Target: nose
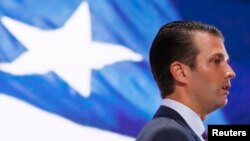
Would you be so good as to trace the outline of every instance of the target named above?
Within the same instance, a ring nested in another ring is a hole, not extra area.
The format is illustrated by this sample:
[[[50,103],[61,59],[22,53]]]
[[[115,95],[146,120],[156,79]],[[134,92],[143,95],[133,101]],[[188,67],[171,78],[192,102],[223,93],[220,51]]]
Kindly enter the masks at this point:
[[[226,77],[231,79],[232,78],[236,77],[236,73],[235,73],[232,68],[228,63],[228,65],[226,73]]]

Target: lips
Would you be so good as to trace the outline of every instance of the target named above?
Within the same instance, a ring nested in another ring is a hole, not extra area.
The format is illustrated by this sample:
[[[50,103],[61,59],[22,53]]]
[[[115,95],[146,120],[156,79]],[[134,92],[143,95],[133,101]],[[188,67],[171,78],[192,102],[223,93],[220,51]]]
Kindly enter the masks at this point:
[[[229,91],[229,90],[231,86],[229,85],[225,85],[221,88],[227,91]]]
[[[227,85],[224,85],[223,84],[222,89],[225,90],[227,95],[229,94],[229,90],[231,86],[230,84],[225,84]]]

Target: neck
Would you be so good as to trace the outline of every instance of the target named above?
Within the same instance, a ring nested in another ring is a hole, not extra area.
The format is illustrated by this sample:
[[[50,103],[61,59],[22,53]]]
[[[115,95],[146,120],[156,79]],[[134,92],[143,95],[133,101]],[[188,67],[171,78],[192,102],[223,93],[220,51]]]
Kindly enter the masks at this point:
[[[191,109],[200,117],[202,121],[204,121],[207,115],[207,113],[203,110],[201,105],[198,104],[200,103],[196,101],[198,100],[193,100],[188,94],[188,93],[183,92],[175,90],[175,92],[165,97],[176,101],[177,101],[183,104]]]

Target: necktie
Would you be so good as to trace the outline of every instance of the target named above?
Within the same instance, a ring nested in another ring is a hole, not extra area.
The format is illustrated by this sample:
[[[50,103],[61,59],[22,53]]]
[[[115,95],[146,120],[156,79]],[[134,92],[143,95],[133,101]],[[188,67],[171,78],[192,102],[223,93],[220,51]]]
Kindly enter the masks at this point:
[[[202,135],[203,139],[206,141],[208,141],[208,134],[207,130],[205,130]]]

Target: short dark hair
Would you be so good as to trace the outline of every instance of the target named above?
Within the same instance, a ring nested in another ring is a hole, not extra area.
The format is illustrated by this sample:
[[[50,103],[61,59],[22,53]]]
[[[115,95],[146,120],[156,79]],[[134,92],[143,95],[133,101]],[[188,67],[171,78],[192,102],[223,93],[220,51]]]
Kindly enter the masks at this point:
[[[219,37],[224,39],[222,34],[220,30],[214,26],[199,22],[195,21],[175,21],[170,23],[163,25],[158,32],[151,46],[149,58],[152,72],[155,80],[159,88],[161,93],[161,97],[164,98],[172,93],[173,94],[175,81],[170,71],[170,65],[175,61],[179,61],[185,64],[191,68],[191,69],[195,69],[196,65],[196,57],[200,51],[195,46],[193,42],[192,36],[194,33],[201,32],[208,33]]]

